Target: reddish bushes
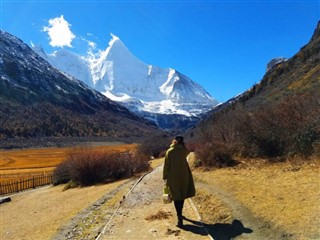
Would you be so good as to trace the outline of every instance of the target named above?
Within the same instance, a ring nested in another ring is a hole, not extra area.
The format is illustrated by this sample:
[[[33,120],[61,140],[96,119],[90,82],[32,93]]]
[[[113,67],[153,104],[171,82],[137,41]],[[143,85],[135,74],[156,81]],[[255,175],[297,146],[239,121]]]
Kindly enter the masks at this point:
[[[140,153],[134,152],[118,152],[100,151],[88,148],[84,149],[79,149],[71,151],[68,155],[67,159],[57,167],[54,173],[54,184],[67,183],[65,182],[72,181],[83,186],[92,185],[98,183],[104,183],[113,181],[119,179],[130,177],[139,172],[145,171],[149,168],[148,157]]]
[[[320,141],[320,115],[319,100],[314,96],[306,95],[288,97],[284,100],[274,105],[246,114],[247,116],[245,119],[239,120],[240,124],[239,133],[240,140],[249,155],[256,155],[269,157],[284,156],[299,154],[306,156],[314,154],[315,146]]]
[[[298,155],[308,156],[313,155],[319,155],[320,133],[320,115],[319,100],[317,96],[313,94],[301,93],[303,94],[288,96],[271,104],[262,106],[258,108],[249,109],[242,105],[238,104],[232,108],[218,112],[214,116],[201,126],[200,133],[200,141],[204,143],[196,149],[196,154],[201,160],[203,164],[210,166],[224,166],[231,159],[226,156],[239,155],[253,157],[267,157],[271,158]]]
[[[200,166],[202,165],[208,167],[215,167],[219,168],[226,167],[235,166],[237,163],[232,157],[226,146],[220,143],[210,143],[208,142],[196,151],[196,155],[200,162],[198,161],[195,162],[196,166]]]

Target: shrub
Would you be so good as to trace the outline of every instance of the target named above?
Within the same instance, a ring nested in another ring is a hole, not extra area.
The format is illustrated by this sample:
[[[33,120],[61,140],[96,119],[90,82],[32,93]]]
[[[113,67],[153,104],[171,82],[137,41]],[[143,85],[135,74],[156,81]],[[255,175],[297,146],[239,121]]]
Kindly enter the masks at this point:
[[[68,182],[71,180],[70,175],[70,174],[72,167],[72,163],[70,160],[66,160],[62,162],[55,168],[53,175],[53,184],[56,185],[63,184]]]
[[[218,167],[232,165],[232,156],[259,157],[266,157],[272,159],[280,157],[286,157],[294,155],[302,155],[306,157],[313,155],[319,156],[320,128],[320,115],[319,100],[315,94],[309,93],[298,94],[287,96],[269,105],[265,105],[258,108],[251,108],[250,111],[244,106],[240,104],[236,108],[224,110],[216,113],[199,128],[198,135],[199,142],[205,143],[197,146],[196,152],[199,159],[197,165],[211,166]]]
[[[293,146],[295,152],[299,152],[301,154],[305,156],[311,155],[312,153],[316,153],[315,144],[319,137],[317,132],[313,129],[307,126],[306,128],[302,129],[296,134],[293,137],[294,142],[295,144]]]
[[[309,94],[297,94],[299,95],[288,96],[271,105],[266,106],[255,109],[249,112],[239,108],[235,111],[227,113],[233,117],[233,119],[228,116],[222,116],[221,121],[226,122],[230,129],[234,132],[234,136],[231,141],[224,141],[233,152],[238,154],[253,157],[280,157],[294,155],[300,155],[309,156],[313,154],[317,154],[316,148],[316,144],[319,140],[320,132],[319,133],[320,111],[318,106],[319,102],[315,95]],[[215,129],[224,129],[216,123],[212,128]],[[219,141],[219,137],[215,140]],[[216,138],[219,135],[215,134]],[[223,140],[222,136],[220,139]]]
[[[84,186],[93,185],[93,184],[110,182],[116,180],[130,177],[137,173],[145,171],[149,168],[148,157],[140,153],[134,152],[119,152],[101,151],[88,148],[82,149],[75,149],[68,154],[67,159],[58,166],[54,172],[54,184],[67,183],[65,182],[71,181],[79,185]]]
[[[283,155],[284,149],[283,134],[284,130],[279,123],[278,117],[274,112],[267,109],[261,109],[261,110],[247,115],[243,120],[242,124],[238,128],[240,141],[243,145],[246,155],[253,156],[257,156],[272,157],[279,156]]]
[[[211,143],[207,143],[202,145],[202,147],[198,148],[195,153],[198,160],[197,161],[197,166],[214,167],[218,168],[235,166],[237,163],[232,157],[229,150],[227,148],[224,144],[218,143]],[[198,163],[200,159],[201,163]]]
[[[138,148],[138,152],[148,156],[152,156],[156,158],[161,157],[163,157],[165,154],[166,148],[167,150],[170,145],[171,141],[171,139],[168,135],[164,134],[160,135],[159,134],[157,135],[151,136],[141,143]]]

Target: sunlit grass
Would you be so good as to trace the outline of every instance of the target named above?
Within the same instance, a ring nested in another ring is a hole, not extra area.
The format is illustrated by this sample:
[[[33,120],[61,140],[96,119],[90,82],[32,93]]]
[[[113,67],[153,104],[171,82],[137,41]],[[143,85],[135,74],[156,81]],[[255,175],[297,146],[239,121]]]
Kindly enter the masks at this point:
[[[16,180],[25,177],[23,176],[37,175],[42,174],[46,172],[52,172],[56,166],[66,159],[67,154],[78,147],[66,147],[64,148],[37,148],[33,149],[11,150],[0,150],[0,182]],[[110,151],[128,151],[133,150],[137,148],[137,144],[120,144],[118,145],[94,146],[90,147],[97,150]]]

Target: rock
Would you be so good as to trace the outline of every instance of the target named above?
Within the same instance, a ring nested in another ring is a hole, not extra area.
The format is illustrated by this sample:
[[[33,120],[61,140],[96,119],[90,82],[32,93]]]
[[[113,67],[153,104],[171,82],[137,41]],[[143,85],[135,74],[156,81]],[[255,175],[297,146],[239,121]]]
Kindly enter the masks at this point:
[[[0,199],[0,204],[8,202],[11,202],[11,198],[9,197],[5,197]]]
[[[275,58],[268,62],[266,72],[270,71],[274,66],[280,63],[287,61],[289,59],[282,57],[277,57],[279,58]]]

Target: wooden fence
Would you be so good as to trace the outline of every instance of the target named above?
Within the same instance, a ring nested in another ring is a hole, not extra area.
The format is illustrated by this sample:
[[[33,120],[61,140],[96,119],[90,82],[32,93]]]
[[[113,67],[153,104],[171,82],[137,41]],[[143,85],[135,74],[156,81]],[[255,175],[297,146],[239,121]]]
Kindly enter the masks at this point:
[[[49,185],[53,183],[53,174],[51,173],[52,174],[47,174],[35,176],[30,177],[25,179],[21,179],[18,181],[13,181],[0,183],[0,196],[5,195],[11,194],[30,189],[34,189],[34,188],[42,186]]]

